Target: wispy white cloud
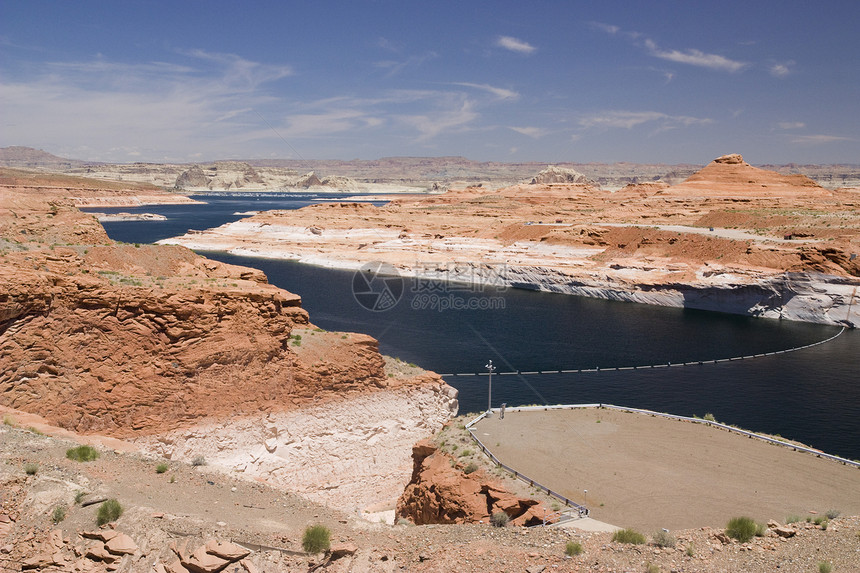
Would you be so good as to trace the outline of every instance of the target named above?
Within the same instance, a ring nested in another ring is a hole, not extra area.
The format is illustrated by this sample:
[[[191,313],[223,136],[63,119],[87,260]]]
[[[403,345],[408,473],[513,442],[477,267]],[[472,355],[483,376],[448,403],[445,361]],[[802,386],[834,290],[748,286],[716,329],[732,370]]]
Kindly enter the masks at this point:
[[[616,25],[612,25],[600,22],[590,22],[589,25],[593,28],[604,32],[610,35],[617,35],[621,31],[620,27]]]
[[[548,133],[547,129],[536,127],[509,127],[509,129],[526,136],[536,139],[542,137]]]
[[[749,63],[730,59],[718,54],[709,54],[696,49],[689,49],[685,51],[660,49],[654,41],[649,39],[645,39],[644,44],[647,50],[651,55],[665,60],[722,71],[737,72],[742,70],[750,65]]]
[[[777,125],[779,128],[784,130],[799,129],[806,127],[806,124],[803,122],[778,122]]]
[[[528,55],[534,53],[537,49],[536,47],[522,40],[509,36],[501,36],[496,39],[495,45],[502,48],[515,52]]]
[[[380,69],[386,70],[386,77],[391,77],[400,73],[405,69],[419,66],[427,61],[434,59],[439,55],[433,51],[429,51],[422,54],[409,57],[402,60],[383,60],[375,62],[374,66]]]
[[[741,71],[751,64],[731,59],[721,55],[706,53],[697,49],[688,49],[683,51],[674,49],[670,50],[661,49],[654,40],[647,37],[639,32],[622,30],[619,26],[598,22],[591,22],[590,26],[595,29],[614,37],[619,36],[644,49],[650,55],[664,60],[722,71],[735,72]],[[672,77],[667,75],[667,81],[671,81]]]
[[[420,134],[416,141],[425,141],[438,136],[443,133],[448,133],[462,131],[478,118],[479,114],[474,109],[474,105],[470,100],[465,100],[457,107],[449,109],[438,109],[430,113],[403,115],[398,118],[401,123],[417,130]]]
[[[792,67],[796,64],[791,60],[783,63],[775,63],[770,66],[769,71],[771,75],[778,78],[782,78],[787,76],[793,73]]]
[[[519,94],[515,91],[486,84],[480,84],[464,82],[456,82],[452,85],[456,85],[473,88],[485,91],[493,95],[497,98],[503,100],[515,100],[519,98]]]
[[[844,141],[854,141],[849,137],[819,134],[813,135],[804,135],[796,136],[791,139],[792,143],[804,145],[819,145]]]
[[[614,110],[582,117],[577,121],[582,128],[614,128],[631,129],[643,124],[657,122],[660,130],[697,125],[712,124],[713,120],[706,118],[699,118],[688,116],[674,116],[659,112],[651,111],[638,112],[619,110]]]

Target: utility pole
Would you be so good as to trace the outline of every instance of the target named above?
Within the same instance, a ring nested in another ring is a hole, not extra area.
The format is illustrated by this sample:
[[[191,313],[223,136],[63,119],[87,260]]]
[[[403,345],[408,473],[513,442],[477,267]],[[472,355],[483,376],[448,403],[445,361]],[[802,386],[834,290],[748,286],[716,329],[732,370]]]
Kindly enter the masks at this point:
[[[488,406],[487,415],[488,417],[492,415],[491,399],[492,387],[492,376],[495,369],[493,365],[492,360],[489,360],[487,365],[484,367],[488,369],[489,374],[488,395]]]

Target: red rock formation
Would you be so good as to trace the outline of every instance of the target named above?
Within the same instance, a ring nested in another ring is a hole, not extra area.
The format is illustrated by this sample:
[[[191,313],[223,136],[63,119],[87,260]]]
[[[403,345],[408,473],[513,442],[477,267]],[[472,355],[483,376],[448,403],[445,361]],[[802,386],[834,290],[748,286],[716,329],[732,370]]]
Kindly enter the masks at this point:
[[[388,381],[376,340],[364,335],[317,334],[317,343],[303,346],[290,336],[294,328],[312,328],[298,296],[269,285],[261,272],[207,260],[182,247],[112,245],[94,219],[60,202],[58,206],[26,195],[0,190],[0,404],[41,415],[52,423],[81,432],[99,432],[121,437],[158,433],[184,427],[207,417],[230,417],[291,409],[310,402],[316,403],[351,392],[365,392],[395,384],[440,382],[437,377]],[[45,233],[52,241],[65,239],[78,245],[82,236],[99,245],[58,247],[43,244]],[[30,238],[33,242],[17,243],[17,236]]]
[[[776,172],[754,167],[744,161],[740,154],[730,154],[719,157],[681,183],[662,192],[666,195],[718,196],[748,197],[753,196],[794,196],[798,195],[806,197],[831,196],[831,192],[821,187],[813,180],[802,174],[784,175]]]
[[[543,516],[551,513],[536,500],[517,497],[492,480],[481,469],[466,475],[462,469],[455,466],[453,458],[437,449],[429,440],[423,440],[413,447],[413,475],[397,504],[396,515],[411,520],[414,524],[488,523],[492,514],[502,511],[508,515],[514,525],[535,525],[543,522]]]

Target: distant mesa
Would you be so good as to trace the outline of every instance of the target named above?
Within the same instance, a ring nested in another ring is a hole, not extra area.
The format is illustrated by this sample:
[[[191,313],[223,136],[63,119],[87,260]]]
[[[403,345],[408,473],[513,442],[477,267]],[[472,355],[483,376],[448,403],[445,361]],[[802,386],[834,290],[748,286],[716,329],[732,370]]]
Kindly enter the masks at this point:
[[[85,163],[82,161],[68,159],[56,156],[42,150],[23,146],[8,146],[10,147],[0,148],[0,165],[7,167],[26,168],[44,168],[67,169],[81,166]]]
[[[238,189],[263,186],[265,182],[262,176],[248,163],[235,161],[219,161],[204,168],[196,164],[181,173],[177,178],[174,185],[175,189],[198,189],[221,190]]]
[[[308,189],[312,187],[328,187],[340,190],[353,190],[357,188],[356,182],[347,177],[339,176],[328,176],[321,179],[312,171],[301,177],[293,186]]]
[[[597,184],[583,174],[571,168],[563,168],[555,166],[550,166],[539,172],[538,175],[531,179],[530,184],[534,185],[541,184],[584,184],[597,186]]]

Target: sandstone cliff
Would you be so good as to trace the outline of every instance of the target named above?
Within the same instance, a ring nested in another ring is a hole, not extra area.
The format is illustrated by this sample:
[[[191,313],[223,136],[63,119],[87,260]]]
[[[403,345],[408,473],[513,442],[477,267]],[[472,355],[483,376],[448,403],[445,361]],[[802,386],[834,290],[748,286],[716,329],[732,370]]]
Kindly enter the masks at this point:
[[[396,497],[408,477],[410,445],[439,428],[457,409],[456,392],[430,372],[405,375],[388,371],[375,339],[356,333],[328,333],[312,326],[298,296],[269,285],[261,272],[205,259],[182,247],[113,244],[92,216],[79,213],[67,200],[53,199],[48,202],[31,194],[0,189],[0,404],[40,415],[52,423],[75,431],[135,439],[173,460],[211,454],[213,464],[235,469],[308,493],[337,484],[357,506]]]

